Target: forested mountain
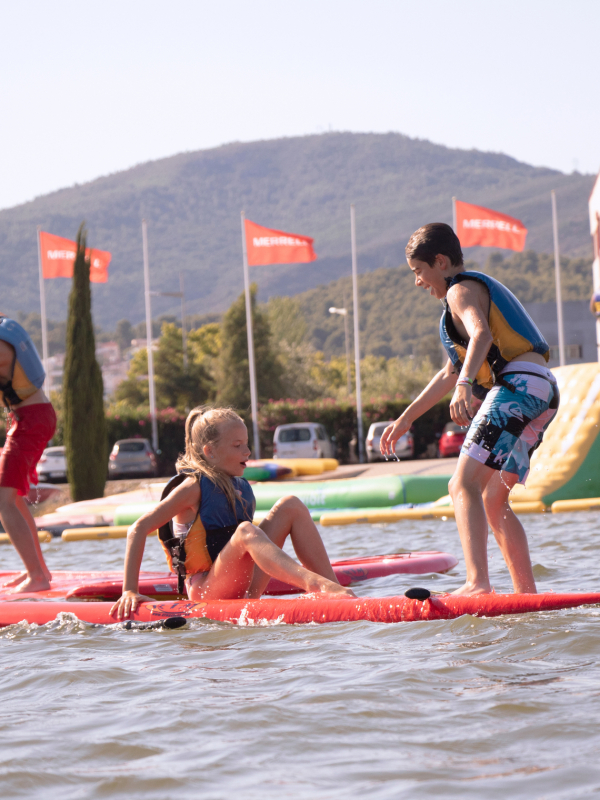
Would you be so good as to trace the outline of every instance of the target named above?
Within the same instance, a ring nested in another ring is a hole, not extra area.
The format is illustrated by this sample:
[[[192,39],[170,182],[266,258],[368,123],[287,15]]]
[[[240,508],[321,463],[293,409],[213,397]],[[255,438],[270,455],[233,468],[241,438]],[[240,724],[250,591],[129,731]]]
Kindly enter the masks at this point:
[[[452,149],[397,134],[330,133],[321,135],[227,145],[214,149],[177,155],[56,192],[17,207],[0,211],[0,274],[2,278],[2,312],[12,314],[39,310],[36,227],[73,239],[82,218],[88,223],[90,245],[113,252],[109,283],[93,287],[95,323],[107,331],[126,316],[133,324],[143,319],[141,217],[148,219],[152,290],[178,291],[178,271],[184,272],[188,313],[223,312],[242,289],[240,210],[244,208],[248,217],[266,226],[313,236],[319,259],[310,265],[252,268],[252,277],[259,284],[259,299],[302,292],[350,273],[349,204],[356,203],[359,270],[364,273],[401,264],[407,236],[419,225],[434,220],[451,222],[451,196],[518,216],[530,230],[527,246],[541,252],[552,252],[550,189],[557,191],[562,253],[585,256],[591,251],[586,206],[594,177],[529,166],[505,155]],[[58,279],[46,282],[49,317],[65,319],[69,281]],[[153,298],[153,314],[178,311],[176,299]],[[395,319],[380,322],[394,326]],[[365,285],[379,278],[368,277]]]
[[[406,263],[397,268],[382,268],[359,277],[361,355],[375,355],[388,357],[410,355],[421,356],[428,355],[435,361],[441,352],[437,330],[441,312],[441,304],[423,290],[414,286],[414,277]],[[306,337],[315,349],[323,351],[326,358],[344,353],[344,325],[342,316],[329,314],[328,307],[347,305],[352,316],[352,291],[351,278],[347,277],[299,294],[295,298],[306,322]],[[507,258],[496,252],[490,253],[483,266],[467,262],[466,267],[486,272],[507,285],[523,303],[555,301],[554,259],[551,255],[527,251]],[[561,277],[563,301],[588,299],[592,289],[591,259],[579,258],[570,259],[563,257],[561,261]],[[350,315],[350,337],[351,347],[353,322]]]

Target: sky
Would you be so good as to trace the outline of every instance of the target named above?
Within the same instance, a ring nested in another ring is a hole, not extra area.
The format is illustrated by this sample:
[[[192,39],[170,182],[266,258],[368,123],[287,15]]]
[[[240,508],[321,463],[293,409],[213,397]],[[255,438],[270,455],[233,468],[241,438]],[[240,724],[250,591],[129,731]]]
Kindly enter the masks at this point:
[[[230,142],[313,134],[326,131],[397,132],[452,147],[505,153],[522,161],[567,172],[597,173],[600,163],[597,39],[600,28],[600,3],[595,0],[410,0],[101,0],[0,0],[0,209],[11,207],[52,191],[176,153],[214,147]]]

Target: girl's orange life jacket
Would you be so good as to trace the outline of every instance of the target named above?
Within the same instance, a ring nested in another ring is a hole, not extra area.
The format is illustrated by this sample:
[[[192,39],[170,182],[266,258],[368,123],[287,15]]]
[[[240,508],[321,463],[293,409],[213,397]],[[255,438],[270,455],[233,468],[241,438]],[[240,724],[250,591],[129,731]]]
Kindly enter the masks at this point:
[[[172,520],[160,527],[158,534],[170,570],[178,575],[178,593],[184,594],[186,576],[209,571],[221,550],[225,547],[241,522],[253,520],[255,501],[252,490],[248,482],[241,478],[233,478],[234,486],[239,498],[235,514],[223,492],[208,478],[198,473],[186,473],[182,472],[170,480],[161,495],[161,501],[188,477],[195,477],[199,480],[200,500],[196,517],[186,534],[175,535]]]

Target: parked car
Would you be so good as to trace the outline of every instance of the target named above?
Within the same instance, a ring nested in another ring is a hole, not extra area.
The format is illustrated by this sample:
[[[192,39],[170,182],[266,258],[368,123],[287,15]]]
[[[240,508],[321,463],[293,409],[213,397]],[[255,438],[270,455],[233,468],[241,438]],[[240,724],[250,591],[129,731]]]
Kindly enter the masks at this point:
[[[366,440],[366,452],[368,462],[379,461],[385,460],[380,451],[380,443],[381,437],[386,427],[394,422],[392,421],[373,423],[369,428]],[[400,437],[395,447],[395,453],[398,458],[408,459],[414,457],[414,439],[412,434],[409,430],[407,433]]]
[[[109,456],[108,473],[109,479],[114,478],[145,476],[158,477],[158,466],[157,459],[150,442],[146,439],[133,438],[116,441]]]
[[[280,425],[275,430],[273,444],[273,458],[334,458],[335,448],[322,425],[316,423],[308,422]]]
[[[466,435],[468,429],[464,428],[453,422],[449,422],[445,426],[438,444],[438,458],[458,456]]]
[[[67,482],[67,470],[65,450],[64,446],[54,446],[45,449],[36,467],[38,479],[43,482]]]

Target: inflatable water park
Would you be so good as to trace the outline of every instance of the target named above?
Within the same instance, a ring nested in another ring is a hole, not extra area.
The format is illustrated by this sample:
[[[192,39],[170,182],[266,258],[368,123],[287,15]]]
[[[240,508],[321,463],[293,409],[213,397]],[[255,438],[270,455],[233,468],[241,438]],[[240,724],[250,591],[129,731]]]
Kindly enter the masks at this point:
[[[447,486],[452,475],[424,475],[412,474],[314,480],[304,482],[290,481],[291,477],[324,475],[336,469],[338,462],[334,459],[291,459],[255,462],[248,466],[244,476],[256,482],[253,487],[257,502],[255,520],[260,521],[279,499],[292,494],[302,500],[310,510],[313,518],[324,527],[355,523],[390,523],[402,520],[452,517],[454,513]],[[600,363],[590,363],[553,368],[561,394],[560,407],[540,446],[533,455],[526,487],[516,486],[511,493],[510,502],[518,514],[600,509]],[[118,538],[125,535],[127,527],[158,503],[166,482],[146,485],[136,491],[67,505],[36,519],[41,537],[61,536],[68,541],[90,538]]]
[[[496,595],[457,597],[418,590],[416,596],[379,598],[281,597],[286,594],[299,594],[295,588],[272,580],[262,600],[230,600],[213,603],[192,603],[177,594],[176,578],[170,573],[142,573],[140,591],[154,600],[141,606],[134,618],[145,623],[169,619],[207,618],[238,623],[263,620],[296,623],[343,621],[365,619],[383,622],[453,618],[465,614],[489,616],[564,608],[600,602],[600,594]],[[292,494],[305,502],[314,520],[324,527],[354,524],[387,524],[405,520],[448,519],[455,516],[447,488],[451,475],[382,475],[378,477],[326,478],[338,466],[334,458],[251,462],[247,468],[257,501],[255,521],[261,521],[279,499]],[[600,509],[600,363],[560,367],[553,369],[561,394],[561,406],[539,449],[533,454],[527,487],[516,486],[509,498],[516,513],[555,513]],[[81,620],[101,624],[116,624],[108,611],[122,590],[122,573],[56,573],[51,589],[31,597],[0,592],[0,627],[25,619],[42,624],[65,610],[76,614]],[[147,484],[134,492],[66,505],[36,519],[41,542],[59,537],[65,542],[124,538],[129,525],[157,505],[166,482]],[[383,555],[332,563],[341,585],[355,585],[364,580],[395,574],[423,575],[448,572],[459,563],[453,555],[436,551]],[[303,475],[320,480],[290,481]],[[14,575],[5,572],[0,578],[10,580]]]

